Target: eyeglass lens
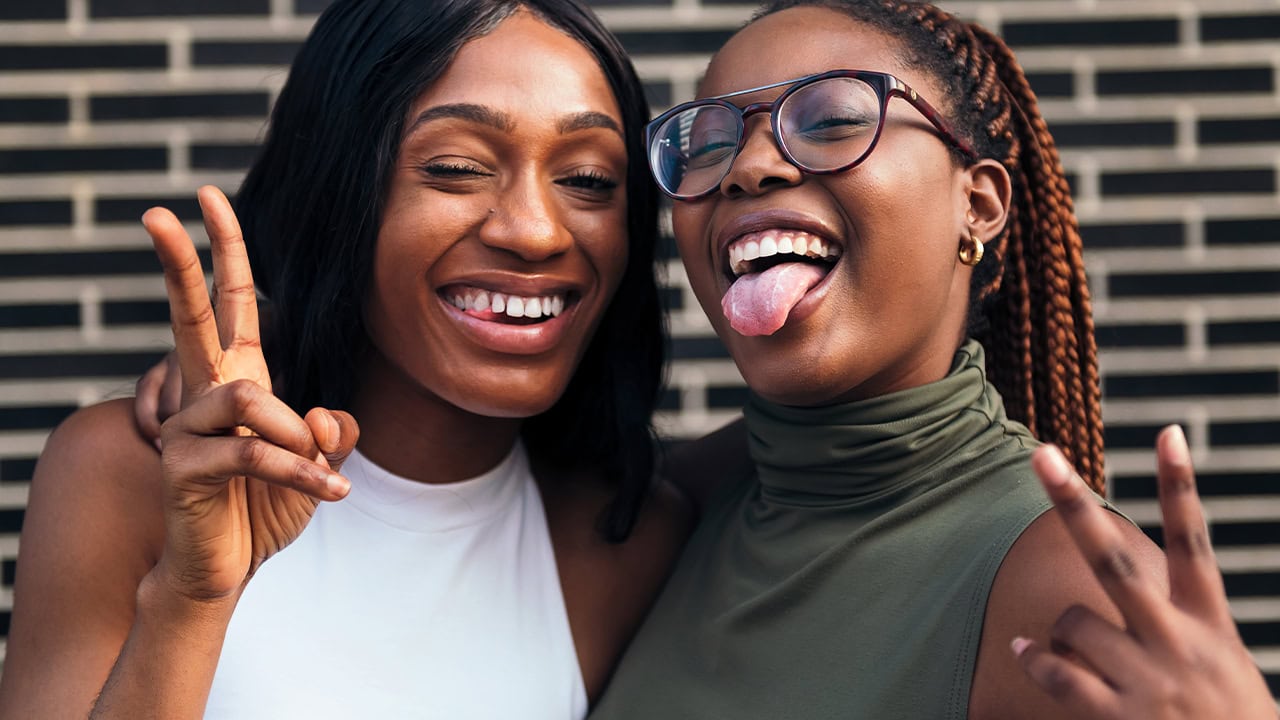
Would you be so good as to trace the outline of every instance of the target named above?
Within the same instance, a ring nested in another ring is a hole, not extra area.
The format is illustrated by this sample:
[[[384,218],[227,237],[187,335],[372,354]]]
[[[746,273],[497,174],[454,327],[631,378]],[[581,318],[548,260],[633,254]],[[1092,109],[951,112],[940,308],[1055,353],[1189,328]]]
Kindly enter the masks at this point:
[[[774,111],[783,151],[801,169],[812,172],[831,171],[856,163],[867,153],[873,143],[880,120],[880,101],[876,90],[866,82],[855,78],[835,77],[810,83],[793,90]],[[742,125],[740,112],[721,105],[704,105],[690,108],[667,119],[655,132],[650,149],[650,159],[656,177],[664,190],[679,197],[692,197],[705,193],[719,184],[731,169],[741,139]]]

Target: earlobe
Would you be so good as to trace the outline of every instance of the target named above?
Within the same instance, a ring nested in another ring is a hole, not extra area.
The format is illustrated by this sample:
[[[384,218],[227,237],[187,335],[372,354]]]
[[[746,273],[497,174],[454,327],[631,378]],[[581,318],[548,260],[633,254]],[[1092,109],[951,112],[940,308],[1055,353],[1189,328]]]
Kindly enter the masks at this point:
[[[968,209],[966,219],[966,225],[970,232],[986,242],[996,238],[1004,228],[1008,215],[1011,202],[1012,190],[1010,176],[1004,166],[992,159],[982,159],[967,169],[968,177]]]

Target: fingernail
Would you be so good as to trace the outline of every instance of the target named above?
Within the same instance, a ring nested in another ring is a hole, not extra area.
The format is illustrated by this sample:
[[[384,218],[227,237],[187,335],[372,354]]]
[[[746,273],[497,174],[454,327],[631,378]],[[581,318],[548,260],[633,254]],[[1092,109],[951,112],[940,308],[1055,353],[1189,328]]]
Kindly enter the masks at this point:
[[[152,441],[158,451],[163,453],[163,444],[161,438],[156,438]]]
[[[1011,646],[1013,653],[1019,658],[1032,643],[1030,639],[1024,637],[1018,636],[1011,641]]]
[[[1063,487],[1068,484],[1072,476],[1072,470],[1059,449],[1054,446],[1049,446],[1041,452],[1046,468],[1044,480],[1047,484],[1057,487]]]
[[[329,474],[326,478],[325,483],[327,488],[331,494],[340,497],[344,497],[350,489],[350,482],[345,478],[336,474]]]
[[[1191,461],[1189,453],[1189,449],[1184,432],[1180,426],[1175,424],[1167,427],[1163,432],[1166,437],[1166,451],[1170,460],[1175,463],[1189,465]]]

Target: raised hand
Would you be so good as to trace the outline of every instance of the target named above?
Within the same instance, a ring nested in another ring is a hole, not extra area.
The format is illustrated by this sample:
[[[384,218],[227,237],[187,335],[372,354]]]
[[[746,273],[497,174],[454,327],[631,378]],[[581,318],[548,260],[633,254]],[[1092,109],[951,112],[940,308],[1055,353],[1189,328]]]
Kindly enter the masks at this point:
[[[1081,719],[1277,719],[1276,706],[1233,621],[1204,520],[1185,438],[1180,428],[1171,425],[1157,439],[1159,496],[1164,527],[1170,594],[1133,559],[1126,542],[1056,447],[1041,447],[1032,458],[1033,465],[1081,553],[1124,618],[1126,628],[1120,629],[1087,609],[1075,606],[1062,615],[1052,629],[1053,648],[1043,648],[1026,638],[1014,638],[1013,649],[1028,677]]]
[[[171,589],[195,601],[235,597],[260,564],[300,535],[321,500],[338,500],[346,495],[350,483],[335,471],[354,445],[359,431],[353,418],[344,412],[313,408],[303,419],[271,393],[270,376],[260,347],[255,289],[237,218],[223,194],[213,187],[201,188],[199,198],[212,248],[216,307],[211,302],[195,247],[174,214],[161,208],[150,209],[142,219],[163,265],[182,384],[182,410],[168,418],[161,427],[163,472],[165,476],[166,545],[154,574]]]

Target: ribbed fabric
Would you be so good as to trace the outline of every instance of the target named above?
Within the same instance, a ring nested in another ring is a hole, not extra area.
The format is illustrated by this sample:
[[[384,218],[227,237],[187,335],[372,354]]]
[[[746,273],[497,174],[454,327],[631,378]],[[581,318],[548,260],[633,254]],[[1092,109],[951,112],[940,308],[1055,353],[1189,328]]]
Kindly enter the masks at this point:
[[[744,409],[757,476],[732,486],[704,517],[665,591],[619,667],[593,718],[616,720],[865,718],[871,720],[965,718],[989,587],[1005,554],[1022,531],[1050,506],[1028,463],[1035,442],[1025,427],[1006,418],[999,395],[985,379],[982,348],[971,340],[962,347],[948,376],[937,383],[861,402],[822,408],[781,407],[752,396]]]
[[[245,720],[396,718],[568,720],[586,715],[587,699],[564,604],[542,503],[522,445],[518,444],[502,463],[479,477],[457,483],[433,485],[395,476],[354,452],[342,469],[353,485],[348,498],[336,503],[322,503],[299,539],[265,563],[247,587],[230,624],[207,707],[206,718]]]

